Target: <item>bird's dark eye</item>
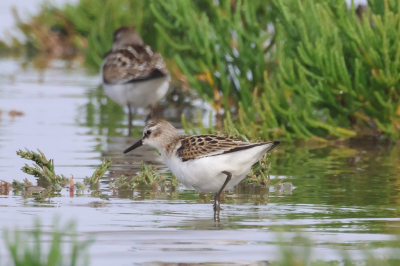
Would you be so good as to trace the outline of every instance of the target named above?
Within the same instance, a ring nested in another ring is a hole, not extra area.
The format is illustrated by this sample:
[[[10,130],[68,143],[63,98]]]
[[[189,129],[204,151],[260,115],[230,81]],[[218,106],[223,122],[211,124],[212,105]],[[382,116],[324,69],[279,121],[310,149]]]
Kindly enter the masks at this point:
[[[146,135],[150,135],[151,134],[151,130],[147,130],[146,133]]]

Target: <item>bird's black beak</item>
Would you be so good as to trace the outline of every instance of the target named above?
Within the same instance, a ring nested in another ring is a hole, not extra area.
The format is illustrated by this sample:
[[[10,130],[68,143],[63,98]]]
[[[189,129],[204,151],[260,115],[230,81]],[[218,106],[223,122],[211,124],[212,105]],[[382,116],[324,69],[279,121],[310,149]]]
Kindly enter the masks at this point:
[[[139,141],[138,141],[123,152],[125,154],[143,145],[143,142],[141,138]]]

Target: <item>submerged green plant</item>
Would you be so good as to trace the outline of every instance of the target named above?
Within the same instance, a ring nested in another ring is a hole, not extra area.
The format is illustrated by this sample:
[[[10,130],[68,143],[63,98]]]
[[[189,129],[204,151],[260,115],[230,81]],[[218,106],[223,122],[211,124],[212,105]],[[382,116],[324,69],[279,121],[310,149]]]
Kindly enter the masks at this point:
[[[108,160],[103,160],[100,166],[100,168],[95,170],[91,177],[85,177],[83,181],[83,184],[92,188],[94,186],[98,186],[98,184],[99,180],[103,177],[105,173],[109,168],[112,164],[112,160],[110,159],[106,159]],[[81,185],[78,186],[82,187]]]
[[[174,187],[179,186],[179,182],[177,180],[175,176],[168,176],[157,171],[156,167],[152,165],[147,165],[141,162],[141,170],[133,177],[129,181],[127,177],[122,176],[109,184],[109,187],[112,189],[124,190],[125,189],[135,189],[140,186],[151,186],[155,187],[164,186],[169,186]]]
[[[26,179],[22,182],[15,180],[11,183],[11,187],[17,190],[41,192],[40,185],[46,188],[41,194],[49,196],[53,193],[52,192],[58,191],[70,184],[72,190],[74,185],[73,180],[62,175],[60,176],[55,173],[54,164],[54,159],[47,160],[44,154],[39,150],[39,154],[26,149],[26,151],[18,150],[17,154],[25,159],[34,161],[33,167],[26,164],[21,170],[25,173],[32,175],[38,178],[38,186],[33,186],[33,184]],[[99,168],[95,170],[91,177],[84,177],[83,184],[79,182],[75,183],[77,190],[83,190],[88,186],[93,190],[98,190],[98,184],[100,179],[101,179],[112,164],[111,158],[106,160],[103,160]]]
[[[49,186],[51,185],[58,189],[65,186],[69,184],[69,179],[63,175],[60,176],[55,173],[54,168],[54,159],[47,160],[44,154],[38,149],[38,153],[25,149],[26,151],[19,150],[16,154],[25,159],[34,161],[33,168],[27,164],[21,169],[23,172],[34,176],[38,178],[38,183],[43,184],[45,186]]]
[[[271,167],[271,162],[267,165],[267,160],[269,156],[269,154],[268,153],[263,156],[261,160],[254,165],[253,166],[250,172],[245,180],[246,183],[250,183],[260,185],[263,187],[269,187],[270,183],[270,174],[269,174]]]
[[[26,190],[24,189],[28,186],[32,186],[33,184],[26,178],[21,182],[19,181],[14,179],[10,185],[14,190]]]
[[[33,231],[22,231],[17,228],[10,231],[10,229],[4,230],[3,234],[6,247],[11,257],[12,265],[19,266],[24,266],[28,265],[33,266],[62,266],[69,265],[73,266],[80,265],[89,265],[88,249],[93,241],[90,237],[84,240],[80,240],[79,241],[75,223],[71,222],[61,227],[57,220],[54,222],[52,231],[49,237],[46,231],[44,231],[40,222],[36,220]],[[47,246],[47,238],[50,237],[49,246]],[[66,247],[69,247],[69,252],[67,253]]]
[[[330,255],[336,255],[334,259],[321,258],[317,260],[312,257],[316,256],[321,257],[317,249],[318,245],[309,237],[305,233],[297,232],[296,236],[288,238],[283,236],[281,228],[277,227],[278,232],[276,234],[278,242],[275,243],[279,245],[279,253],[278,258],[268,261],[268,265],[275,266],[335,266],[339,265],[352,266],[364,265],[371,266],[397,266],[400,262],[397,253],[400,247],[400,239],[398,233],[395,240],[394,238],[389,250],[385,251],[374,252],[374,243],[371,242],[356,249],[362,253],[362,257],[356,256],[358,258],[354,258],[348,246],[338,246],[336,252]],[[383,247],[378,245],[378,249]]]

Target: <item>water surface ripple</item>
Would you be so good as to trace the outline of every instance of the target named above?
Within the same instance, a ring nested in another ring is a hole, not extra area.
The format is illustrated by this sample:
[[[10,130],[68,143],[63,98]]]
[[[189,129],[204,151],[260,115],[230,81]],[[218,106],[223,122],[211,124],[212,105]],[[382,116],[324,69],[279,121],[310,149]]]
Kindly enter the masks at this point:
[[[342,259],[340,250],[346,249],[355,260],[363,258],[361,247],[371,248],[378,257],[399,258],[398,250],[393,247],[400,222],[399,197],[400,177],[399,146],[384,146],[369,142],[360,143],[348,142],[332,146],[321,144],[315,147],[284,143],[271,155],[273,184],[283,177],[296,188],[286,193],[270,189],[241,185],[225,195],[219,224],[213,221],[211,194],[200,194],[180,188],[172,190],[139,189],[135,191],[114,193],[108,189],[108,182],[122,174],[133,175],[139,169],[141,161],[157,165],[160,171],[168,173],[156,152],[147,148],[138,149],[126,156],[120,153],[137,139],[144,124],[141,116],[135,122],[136,137],[126,137],[126,115],[123,109],[106,98],[98,86],[99,78],[79,69],[67,69],[61,61],[48,70],[38,71],[15,60],[2,59],[0,64],[0,180],[10,182],[14,179],[35,179],[21,172],[20,168],[27,162],[16,155],[16,150],[26,147],[33,150],[38,148],[55,161],[56,172],[68,176],[73,173],[76,182],[93,172],[103,158],[111,157],[114,163],[102,181],[100,195],[94,196],[89,192],[71,197],[67,190],[59,196],[40,203],[32,197],[15,194],[0,195],[1,218],[0,228],[12,228],[17,225],[24,230],[32,229],[34,218],[39,217],[49,232],[55,216],[59,216],[62,221],[76,220],[81,236],[92,235],[97,239],[90,250],[92,265],[118,265],[176,263],[261,263],[280,259],[283,246],[289,246],[302,253],[306,247],[305,242],[312,241],[312,259],[337,260]],[[210,110],[199,99],[175,95],[161,105],[159,112],[179,127],[180,115],[184,114],[194,121],[196,110],[200,110],[207,122]],[[23,116],[9,116],[11,110],[23,111]],[[5,254],[4,244],[0,240],[0,254]]]

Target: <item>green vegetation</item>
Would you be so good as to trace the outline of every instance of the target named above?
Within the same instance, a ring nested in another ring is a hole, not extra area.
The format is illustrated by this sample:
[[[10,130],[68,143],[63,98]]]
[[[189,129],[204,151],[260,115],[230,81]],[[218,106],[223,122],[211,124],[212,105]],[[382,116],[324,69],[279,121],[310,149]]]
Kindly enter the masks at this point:
[[[14,39],[13,47],[19,49],[23,45],[27,48],[28,54],[32,55],[38,52],[47,56],[39,57],[41,62],[36,65],[45,67],[48,61],[55,58],[60,58],[69,59],[73,58],[81,60],[85,59],[89,68],[98,71],[102,62],[103,56],[111,47],[112,41],[112,35],[115,29],[124,25],[135,25],[141,33],[150,37],[144,40],[150,44],[155,45],[154,30],[152,30],[152,26],[147,24],[142,28],[142,22],[149,21],[150,12],[142,12],[148,8],[146,1],[136,0],[116,0],[110,1],[104,0],[100,1],[96,0],[81,0],[75,5],[68,4],[61,8],[57,8],[49,2],[43,2],[42,7],[39,13],[31,17],[27,23],[23,21],[16,12],[17,27],[23,32],[26,37],[26,42],[23,44],[18,43],[17,39]],[[1,42],[0,47],[4,46],[4,50],[10,50]]]
[[[100,166],[100,168],[95,170],[91,177],[85,177],[84,180],[84,185],[91,186],[96,185],[98,188],[99,182],[100,178],[101,179],[112,164],[111,158],[106,160],[103,160],[103,161]]]
[[[93,237],[87,237],[83,239],[78,234],[75,223],[70,222],[61,227],[57,219],[53,224],[50,235],[37,219],[34,225],[34,229],[30,231],[23,231],[17,228],[3,230],[3,236],[7,253],[1,256],[0,260],[1,266],[7,258],[10,258],[8,265],[21,266],[29,265],[36,266],[66,266],[89,265],[89,254],[88,250],[94,240]],[[374,244],[364,245],[360,249],[364,258],[356,260],[352,258],[351,251],[343,247],[338,246],[336,254],[338,258],[337,260],[316,260],[312,258],[315,254],[317,245],[305,235],[300,233],[296,236],[288,240],[283,238],[278,228],[277,231],[277,242],[269,242],[272,244],[279,245],[279,254],[276,260],[268,261],[269,264],[275,266],[304,266],[308,265],[319,266],[344,265],[350,266],[361,265],[375,265],[390,266],[398,265],[399,261],[396,257],[396,251],[400,244],[398,237],[390,241],[392,250],[385,253],[384,257],[390,257],[390,259],[381,259],[374,251]]]
[[[87,186],[97,191],[99,186],[99,181],[104,175],[111,165],[112,163],[111,159],[105,160],[104,159],[99,169],[96,169],[92,176],[84,178],[84,184],[79,182],[74,185],[73,178],[68,178],[63,175],[57,175],[55,172],[53,159],[48,160],[43,153],[38,149],[38,153],[26,149],[26,151],[19,150],[17,153],[22,158],[34,161],[33,167],[27,164],[21,169],[23,172],[37,177],[37,186],[34,186],[27,178],[22,182],[15,180],[10,184],[3,182],[1,187],[7,186],[7,188],[11,187],[17,191],[27,191],[42,192],[42,195],[49,196],[53,195],[56,192],[67,186],[73,191],[75,185],[79,191],[82,190]]]
[[[252,137],[295,139],[299,138],[306,139],[331,136],[335,138],[368,137],[399,137],[400,119],[399,51],[400,38],[397,33],[400,28],[398,2],[391,0],[371,0],[364,13],[358,16],[354,8],[348,9],[344,0],[338,1],[291,0],[287,1],[275,0],[261,4],[257,1],[235,1],[231,7],[228,1],[221,1],[219,6],[210,1],[205,11],[189,1],[162,1],[153,0],[159,33],[170,48],[170,53],[175,52],[174,58],[190,84],[208,99],[212,99],[212,92],[216,87],[224,102],[225,109],[230,110],[238,104],[239,112],[235,124],[238,130]],[[266,30],[267,18],[274,25],[275,33],[272,40]],[[187,38],[174,35],[176,31],[187,32]],[[273,10],[276,18],[272,19],[266,10]]]
[[[263,79],[263,72],[271,68],[270,62],[264,59],[264,52],[270,48],[265,46],[265,42],[270,36],[267,30],[267,25],[271,20],[271,12],[268,8],[270,1],[259,0],[249,1],[219,1],[220,5],[216,5],[214,1],[174,1],[170,0],[164,1],[152,0],[151,9],[156,19],[155,26],[158,30],[158,34],[169,48],[165,56],[173,58],[190,85],[198,91],[203,98],[211,102],[219,113],[222,106],[227,110],[241,103],[246,106],[251,105],[253,97],[252,93],[256,87],[261,85],[260,81]]]
[[[103,5],[95,0],[82,0],[75,6],[67,5],[65,9],[65,13],[78,31],[80,35],[87,37],[88,45],[86,50],[85,48],[86,59],[89,66],[97,70],[99,69],[103,59],[104,54],[108,52],[112,45],[112,36],[115,29],[125,25],[135,25],[140,33],[142,33],[142,23],[149,20],[150,12],[143,12],[147,7],[146,1],[136,0],[123,0],[103,1]],[[148,26],[146,30],[151,32]]]
[[[270,262],[270,266],[336,266],[340,265],[351,266],[361,265],[376,266],[394,266],[399,264],[400,260],[394,258],[397,258],[395,251],[390,251],[384,256],[378,257],[376,253],[364,246],[359,249],[364,257],[364,259],[359,259],[357,260],[353,259],[350,251],[345,249],[338,249],[336,255],[341,259],[337,260],[316,260],[312,258],[318,251],[314,250],[315,245],[308,237],[303,234],[299,234],[289,242],[285,241],[281,235],[277,234],[280,239],[279,240],[280,247],[279,251],[281,259],[279,260]],[[393,242],[394,247],[400,247],[400,242],[398,237]],[[383,259],[380,257],[389,257],[393,257],[390,259]]]
[[[26,164],[21,170],[25,173],[38,177],[38,186],[34,186],[27,178],[22,182],[15,180],[10,184],[6,182],[1,182],[1,190],[11,187],[17,191],[26,191],[39,192],[46,197],[50,197],[55,193],[68,185],[73,190],[75,185],[78,190],[82,190],[88,187],[95,193],[99,191],[99,181],[112,164],[112,159],[104,160],[98,169],[93,173],[91,177],[85,177],[82,183],[78,182],[74,184],[73,180],[62,175],[60,176],[55,174],[53,160],[47,160],[44,154],[39,150],[39,154],[26,149],[26,151],[18,150],[17,154],[26,159],[36,162],[32,167]],[[154,165],[147,165],[142,162],[140,171],[133,177],[129,179],[123,176],[109,183],[110,189],[117,190],[133,190],[140,186],[145,187],[151,186],[155,188],[176,187],[180,185],[175,176],[171,176],[160,173]],[[270,164],[266,165],[267,155],[262,160],[255,165],[246,182],[254,185],[269,186],[269,174]],[[238,138],[241,136],[232,132],[226,133],[229,137]],[[203,131],[207,130],[203,127]]]
[[[21,169],[23,172],[34,176],[38,178],[38,183],[39,183],[46,187],[52,185],[56,188],[64,187],[69,184],[69,179],[63,175],[60,176],[55,174],[54,167],[54,161],[51,159],[47,160],[44,154],[39,150],[37,151],[40,153],[36,153],[27,149],[24,151],[20,150],[16,153],[22,158],[36,162],[32,167],[27,164]]]
[[[203,134],[215,134],[234,139],[238,140],[243,141],[249,142],[249,140],[245,134],[240,134],[235,128],[230,118],[230,114],[228,113],[227,117],[224,121],[223,130],[217,131],[214,127],[212,121],[212,115],[210,112],[209,121],[209,125],[208,129],[202,122],[202,118],[200,112],[197,112],[197,119],[198,123],[197,123],[196,127],[192,124],[187,122],[184,115],[181,116],[182,126],[186,134],[190,135]]]
[[[248,175],[248,176],[245,180],[246,183],[261,185],[263,187],[269,187],[271,181],[270,178],[270,174],[269,174],[271,167],[271,161],[268,165],[267,163],[267,159],[268,161],[269,154],[265,154],[261,160],[255,164]],[[278,182],[278,183],[282,183],[283,179]]]
[[[70,184],[70,179],[62,175],[60,176],[55,174],[54,167],[54,161],[51,159],[47,160],[44,154],[40,150],[36,153],[27,149],[24,151],[20,150],[16,153],[23,158],[35,162],[32,167],[27,164],[21,169],[24,173],[37,177],[37,186],[34,186],[26,177],[22,183],[17,180],[13,180],[10,186],[16,191],[24,191],[25,193],[29,192],[37,194],[39,201],[53,196],[58,195],[62,188]]]
[[[53,223],[50,235],[48,231],[43,229],[43,225],[36,219],[33,230],[23,231],[18,228],[8,229],[3,229],[3,238],[7,252],[0,257],[0,265],[4,265],[5,260],[11,263],[6,265],[25,266],[25,265],[40,266],[44,266],[89,265],[89,254],[88,250],[95,238],[91,237],[81,237],[77,231],[75,223],[70,222],[61,227],[57,219]],[[304,234],[299,232],[295,237],[285,238],[281,235],[283,227],[275,226],[271,229],[276,231],[277,239],[267,241],[272,245],[279,246],[279,253],[275,260],[268,261],[271,265],[278,266],[298,266],[313,265],[317,266],[340,265],[382,265],[387,266],[398,265],[399,261],[397,251],[400,246],[399,236],[397,234],[389,242],[390,250],[377,252],[375,249],[382,249],[381,243],[365,243],[360,245],[359,249],[364,258],[355,260],[352,255],[354,249],[338,244],[336,248],[336,253],[337,259],[333,260],[314,260],[316,249],[325,243],[315,243]]]
[[[12,265],[17,266],[24,266],[28,265],[33,266],[64,266],[89,265],[88,248],[93,241],[89,237],[85,240],[79,240],[75,224],[71,222],[61,227],[57,221],[54,222],[52,231],[50,237],[50,241],[47,240],[48,236],[47,232],[42,229],[42,225],[36,220],[33,231],[22,231],[17,228],[12,231],[5,229],[3,234],[5,243],[11,259]],[[65,248],[69,248],[69,253],[65,253],[68,249]]]
[[[110,182],[109,185],[110,189],[127,190],[132,190],[137,188],[140,186],[151,186],[157,189],[161,186],[162,187],[176,187],[180,185],[175,176],[168,176],[159,172],[155,166],[151,165],[147,165],[141,162],[141,169],[134,177],[129,180],[126,176],[122,176],[114,181]]]
[[[121,25],[135,25],[147,43],[155,47],[166,57],[173,76],[181,81],[183,87],[192,87],[220,113],[231,114],[233,119],[225,118],[241,133],[252,139],[260,137],[264,139],[276,138],[290,140],[299,139],[337,139],[356,138],[397,139],[400,135],[400,68],[399,35],[400,25],[398,0],[370,0],[368,7],[356,11],[354,6],[348,8],[345,1],[305,0],[231,1],[227,0],[213,1],[157,0],[145,1],[127,0],[105,1],[100,6],[96,0],[81,0],[75,5],[68,5],[59,9],[44,5],[42,11],[27,23],[17,24],[29,38],[29,46],[41,51],[50,51],[49,42],[43,40],[48,34],[57,36],[59,44],[73,46],[72,50],[86,54],[86,62],[94,69],[99,69],[103,55],[111,46],[112,32]]]
[[[112,164],[111,159],[103,160],[99,168],[95,170],[92,176],[84,178],[83,183],[78,182],[74,184],[73,180],[62,175],[60,176],[55,174],[54,167],[54,163],[53,159],[47,160],[44,154],[39,150],[39,154],[27,149],[25,152],[20,150],[16,153],[22,157],[22,158],[34,161],[36,163],[32,167],[26,164],[21,170],[25,173],[38,177],[38,186],[34,186],[27,178],[22,182],[15,180],[10,184],[4,181],[0,181],[0,190],[8,190],[10,186],[17,191],[28,191],[39,192],[47,197],[54,195],[54,193],[69,185],[70,190],[73,190],[75,185],[78,190],[82,190],[87,187],[91,189],[94,193],[99,192],[99,180],[101,179]],[[122,190],[127,189],[135,189],[140,186],[167,187],[169,186],[174,187],[180,185],[174,176],[168,176],[157,171],[156,167],[152,165],[147,165],[142,162],[141,165],[141,169],[133,178],[128,181],[126,177],[122,176],[114,181],[110,183],[110,188]]]
[[[285,137],[298,137],[306,139],[315,136],[325,136],[330,135],[343,138],[356,137],[379,137],[383,135],[398,139],[400,126],[399,83],[399,49],[400,39],[397,32],[400,28],[398,1],[371,0],[364,13],[358,16],[353,8],[348,10],[344,1],[275,1],[273,6],[280,11],[277,15],[279,22],[275,24],[278,38],[283,45],[277,45],[279,62],[279,67],[272,79],[265,79],[264,93],[261,100],[255,102],[253,110],[242,109],[243,120],[241,123],[242,129],[247,125],[254,125],[254,115],[261,114],[263,109],[268,111],[257,126],[260,130],[275,128],[286,132]],[[268,117],[269,113],[274,113],[276,118]]]

